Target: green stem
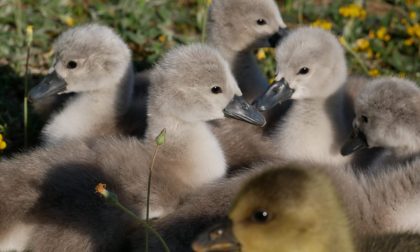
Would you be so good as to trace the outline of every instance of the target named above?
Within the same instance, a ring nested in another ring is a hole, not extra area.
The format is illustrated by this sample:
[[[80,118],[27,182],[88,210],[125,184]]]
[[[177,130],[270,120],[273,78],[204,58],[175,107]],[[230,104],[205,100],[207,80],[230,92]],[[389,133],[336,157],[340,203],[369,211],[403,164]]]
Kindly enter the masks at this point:
[[[152,160],[151,166],[149,168],[148,185],[147,190],[146,209],[146,222],[149,223],[149,219],[150,203],[151,184],[152,177],[152,173],[156,158],[159,149],[159,145],[157,145],[155,149],[154,154]],[[148,232],[146,229],[145,238],[146,252],[148,252],[148,248],[149,246],[148,242],[149,236],[148,237]]]
[[[24,112],[23,116],[24,124],[24,144],[25,150],[28,146],[28,99],[27,97],[28,93],[29,73],[29,66],[30,52],[31,46],[29,43],[27,46],[27,51],[25,68],[25,72],[24,91]]]
[[[136,220],[148,231],[152,232],[159,240],[164,248],[164,251],[166,252],[170,252],[170,250],[166,243],[159,233],[151,226],[146,222],[141,219],[128,209],[118,202],[114,202],[115,206],[119,208],[130,216]]]
[[[203,1],[205,7],[204,8],[205,12],[203,16],[202,29],[201,37],[201,41],[203,44],[206,40],[207,32],[207,23],[209,7],[207,3],[207,1]]]

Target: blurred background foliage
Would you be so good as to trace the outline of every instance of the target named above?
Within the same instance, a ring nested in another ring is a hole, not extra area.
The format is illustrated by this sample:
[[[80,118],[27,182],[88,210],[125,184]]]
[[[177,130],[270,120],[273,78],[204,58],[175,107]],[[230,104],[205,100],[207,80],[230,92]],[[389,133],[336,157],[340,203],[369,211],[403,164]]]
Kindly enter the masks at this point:
[[[207,9],[212,0],[125,0],[121,1],[89,0],[0,0],[0,152],[8,154],[23,148],[25,139],[24,128],[28,129],[27,137],[29,141],[29,146],[36,144],[38,135],[43,121],[29,110],[28,126],[24,125],[25,68],[28,40],[31,39],[29,65],[29,88],[35,85],[46,72],[52,59],[51,44],[59,34],[70,27],[89,22],[99,22],[113,27],[129,45],[133,52],[133,57],[137,71],[150,67],[167,49],[179,44],[201,41],[206,37],[204,29]],[[278,0],[285,21],[292,28],[303,24],[317,26],[334,32],[339,37],[348,54],[349,69],[352,74],[361,74],[373,76],[384,75],[392,75],[410,78],[420,81],[420,0],[358,0],[354,1],[346,0]],[[255,52],[263,70],[269,76],[274,76],[275,65],[272,49],[262,49]],[[33,30],[29,39],[27,32]]]

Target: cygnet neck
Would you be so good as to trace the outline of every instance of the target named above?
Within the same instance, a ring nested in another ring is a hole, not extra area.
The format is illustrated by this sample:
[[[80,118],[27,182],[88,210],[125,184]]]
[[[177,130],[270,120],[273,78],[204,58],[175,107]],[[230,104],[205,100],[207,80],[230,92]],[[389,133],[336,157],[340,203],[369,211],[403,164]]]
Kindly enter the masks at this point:
[[[180,172],[176,172],[176,176],[187,185],[191,187],[199,186],[224,176],[227,169],[223,152],[217,138],[213,135],[206,122],[199,121],[197,122],[187,122],[166,113],[153,105],[155,102],[149,100],[148,127],[146,134],[145,144],[152,146],[156,146],[155,139],[163,129],[166,129],[166,139],[165,143],[160,149],[159,156],[164,157],[166,163],[181,164],[175,169],[180,169]]]
[[[134,82],[134,73],[131,63],[128,63],[124,75],[116,79],[117,83],[110,83],[109,88],[78,93],[75,97],[69,100],[62,111],[52,118],[43,131],[46,144],[56,144],[62,140],[71,139],[83,139],[105,135],[114,134],[116,130],[118,118],[127,110],[131,102]]]

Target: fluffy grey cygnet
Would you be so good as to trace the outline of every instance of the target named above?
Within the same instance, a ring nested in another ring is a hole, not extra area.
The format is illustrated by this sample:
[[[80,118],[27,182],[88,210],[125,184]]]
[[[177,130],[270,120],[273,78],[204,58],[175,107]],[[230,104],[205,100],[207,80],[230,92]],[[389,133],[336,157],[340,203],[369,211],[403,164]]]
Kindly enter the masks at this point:
[[[273,47],[287,34],[286,27],[275,1],[271,0],[261,0],[257,1],[253,0],[214,0],[210,7],[207,27],[208,35],[208,39],[207,43],[217,48],[228,62],[243,94],[247,101],[252,101],[263,93],[268,87],[268,83],[265,76],[261,72],[258,67],[254,52],[258,48],[269,47]]]
[[[345,83],[347,76],[346,60],[343,49],[335,36],[329,32],[319,29],[306,27],[297,29],[290,33],[278,47],[276,56],[277,64],[277,71],[276,82],[257,102],[257,106],[262,110],[268,110],[278,103],[293,100],[293,105],[277,125],[271,136],[272,148],[280,156],[289,161],[297,161],[308,160],[326,164],[344,164],[349,162],[349,158],[341,156],[340,151],[341,146],[351,131],[351,114],[346,103]]]
[[[355,100],[355,118],[353,122],[353,134],[351,138],[342,148],[343,154],[347,155],[365,148],[381,147],[391,152],[392,158],[403,160],[420,154],[420,131],[419,127],[420,123],[420,89],[415,83],[408,80],[388,77],[384,77],[369,82],[361,89]]]
[[[117,34],[105,26],[94,24],[88,24],[71,29],[61,34],[55,42],[53,47],[55,54],[54,61],[48,75],[39,85],[32,89],[29,95],[31,100],[42,100],[50,96],[72,93],[76,94],[67,101],[62,110],[51,117],[42,131],[42,140],[48,144],[56,144],[65,140],[93,138],[118,132],[118,119],[127,109],[132,97],[133,81],[133,73],[130,50]]]
[[[193,189],[223,176],[226,171],[225,159],[217,140],[212,134],[206,122],[226,116],[240,119],[256,124],[264,124],[264,118],[241,97],[241,92],[225,61],[216,50],[203,45],[192,45],[177,48],[167,53],[151,72],[151,82],[148,101],[149,113],[149,125],[144,143],[135,138],[122,138],[110,137],[87,141],[70,141],[57,146],[38,149],[31,153],[23,154],[0,163],[0,245],[18,243],[24,249],[39,251],[52,248],[58,251],[69,249],[76,251],[114,249],[121,245],[122,238],[134,224],[119,210],[107,205],[94,192],[95,186],[101,182],[107,184],[109,189],[118,195],[122,203],[140,216],[144,216],[148,173],[155,147],[155,138],[165,127],[166,131],[166,143],[161,147],[154,167],[150,201],[151,217],[161,217],[174,210],[181,196]],[[48,233],[58,229],[54,245],[48,238]],[[12,247],[0,247],[0,249],[15,249]],[[46,235],[41,235],[44,229]],[[10,236],[10,232],[17,234]]]

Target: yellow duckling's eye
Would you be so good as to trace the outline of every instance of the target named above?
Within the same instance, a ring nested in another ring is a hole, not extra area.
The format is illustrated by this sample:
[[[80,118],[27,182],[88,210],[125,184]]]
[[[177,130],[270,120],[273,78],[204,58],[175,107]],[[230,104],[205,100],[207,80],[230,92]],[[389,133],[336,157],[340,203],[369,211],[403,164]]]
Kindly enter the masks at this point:
[[[271,219],[271,215],[268,211],[264,210],[258,210],[254,212],[251,217],[252,221],[259,223],[264,223],[270,220]]]

